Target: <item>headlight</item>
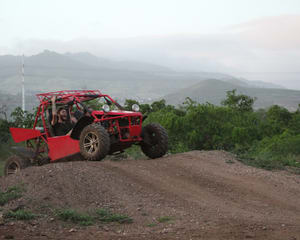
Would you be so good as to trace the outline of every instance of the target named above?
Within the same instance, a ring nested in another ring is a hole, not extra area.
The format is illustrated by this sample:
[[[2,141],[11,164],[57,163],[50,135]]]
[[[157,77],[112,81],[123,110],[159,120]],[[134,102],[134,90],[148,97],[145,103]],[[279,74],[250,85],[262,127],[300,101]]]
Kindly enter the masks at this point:
[[[136,112],[138,112],[140,109],[139,105],[135,104],[132,105],[132,110]]]
[[[107,113],[108,112],[110,111],[110,107],[109,106],[105,104],[105,106],[104,104],[102,108],[103,110],[103,111]]]

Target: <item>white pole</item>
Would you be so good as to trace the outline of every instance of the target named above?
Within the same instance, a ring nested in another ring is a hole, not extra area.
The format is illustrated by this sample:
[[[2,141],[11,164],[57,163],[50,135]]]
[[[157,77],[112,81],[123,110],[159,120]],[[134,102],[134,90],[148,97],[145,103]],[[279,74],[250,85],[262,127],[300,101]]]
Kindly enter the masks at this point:
[[[24,83],[25,85],[24,72],[24,53],[22,56],[22,109],[24,113],[25,109],[25,88]]]

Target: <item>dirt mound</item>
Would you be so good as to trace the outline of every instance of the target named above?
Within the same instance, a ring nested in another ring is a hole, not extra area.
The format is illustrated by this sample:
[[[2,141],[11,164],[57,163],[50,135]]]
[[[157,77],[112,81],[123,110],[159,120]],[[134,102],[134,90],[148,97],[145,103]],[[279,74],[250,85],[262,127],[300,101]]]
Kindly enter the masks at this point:
[[[224,238],[229,239],[257,238],[272,239],[300,239],[300,177],[286,172],[271,172],[246,166],[237,161],[232,154],[220,151],[194,151],[187,153],[172,155],[157,160],[134,160],[91,162],[68,162],[51,164],[40,167],[27,168],[19,174],[0,179],[1,189],[6,189],[10,186],[23,184],[25,191],[20,199],[10,202],[3,207],[4,211],[24,206],[36,213],[45,214],[35,224],[39,226],[35,231],[41,235],[30,235],[26,227],[18,227],[19,222],[12,226],[8,224],[0,226],[0,230],[33,238],[42,239],[43,233],[48,237],[62,237],[66,239],[80,239],[84,236],[100,239],[216,239]],[[53,220],[53,209],[74,209],[84,212],[90,212],[100,208],[104,208],[130,216],[135,221],[131,224],[109,226],[109,230],[102,226],[77,227],[76,232],[69,233],[69,229],[64,227],[59,221]]]

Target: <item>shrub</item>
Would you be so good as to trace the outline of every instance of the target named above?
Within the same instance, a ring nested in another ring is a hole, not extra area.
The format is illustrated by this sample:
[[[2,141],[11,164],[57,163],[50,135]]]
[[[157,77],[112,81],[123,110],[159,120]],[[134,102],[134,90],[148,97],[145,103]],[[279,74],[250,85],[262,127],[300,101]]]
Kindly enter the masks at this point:
[[[35,218],[36,216],[36,215],[32,213],[33,212],[26,210],[20,209],[16,211],[10,211],[4,214],[4,218],[7,218],[19,220],[30,220]]]
[[[282,134],[271,137],[267,137],[253,145],[249,152],[242,156],[245,162],[251,165],[260,167],[268,169],[282,169],[287,166],[300,167],[300,148],[299,150],[300,142],[300,135],[292,135],[287,131]]]
[[[90,216],[86,214],[79,213],[74,210],[70,209],[65,209],[63,210],[59,210],[57,211],[57,215],[61,220],[66,221],[70,221],[74,223],[86,226],[91,225],[94,223],[93,218]]]
[[[163,223],[171,221],[173,219],[169,216],[161,216],[163,217],[159,217],[157,220],[158,222]]]
[[[115,214],[110,212],[109,210],[105,209],[99,209],[95,211],[98,216],[98,219],[103,222],[117,222],[122,224],[123,223],[131,223],[134,221],[131,218],[125,215],[119,214]]]
[[[0,191],[0,206],[2,206],[9,202],[10,201],[21,197],[23,195],[21,194],[23,190],[20,186],[12,186],[7,189],[7,191],[3,192]]]

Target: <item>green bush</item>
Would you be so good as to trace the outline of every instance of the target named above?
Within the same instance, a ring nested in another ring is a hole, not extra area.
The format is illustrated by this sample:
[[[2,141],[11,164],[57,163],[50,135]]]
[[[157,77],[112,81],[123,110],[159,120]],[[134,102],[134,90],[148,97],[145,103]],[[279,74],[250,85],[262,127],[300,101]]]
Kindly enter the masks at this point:
[[[2,206],[9,202],[10,201],[21,197],[23,195],[21,194],[23,190],[22,187],[18,186],[12,186],[7,189],[7,191],[3,192],[0,191],[0,206]]]
[[[157,220],[158,222],[163,223],[171,221],[173,219],[169,216],[161,216],[163,217],[159,217]]]
[[[4,214],[4,218],[14,219],[19,220],[30,220],[35,218],[36,216],[36,215],[32,213],[33,212],[26,210],[20,209],[16,211],[11,211],[7,212]]]
[[[287,166],[300,167],[300,148],[299,150],[300,142],[300,135],[292,135],[287,131],[280,135],[276,135],[272,137],[266,137],[262,140],[257,142],[252,147],[243,157],[248,160],[245,161],[252,165],[257,166],[268,169],[282,169]]]
[[[70,209],[66,209],[62,210],[58,210],[56,214],[60,219],[64,221],[69,221],[78,224],[86,226],[91,225],[94,223],[93,217],[90,216],[90,215],[79,213],[77,211]]]
[[[9,140],[10,136],[9,128],[11,124],[6,120],[0,119],[0,145],[1,143],[5,143]]]
[[[174,153],[184,151],[199,149],[209,150],[216,149],[222,149],[230,151],[234,150],[236,144],[245,145],[248,147],[254,140],[261,138],[261,135],[259,131],[258,119],[253,112],[247,112],[229,108],[217,106],[208,103],[204,104],[192,105],[185,107],[186,111],[184,114],[177,115],[174,109],[169,110],[163,109],[163,110],[151,113],[145,123],[146,124],[150,122],[158,122],[168,130],[170,151]]]
[[[227,99],[223,101],[223,106],[216,106],[210,103],[202,104],[198,104],[190,99],[187,99],[185,103],[177,109],[164,104],[162,108],[150,113],[145,123],[153,122],[157,122],[167,129],[169,137],[169,147],[171,153],[175,153],[193,150],[216,150],[220,149],[233,152],[239,154],[245,163],[268,169],[281,168],[288,166],[299,167],[298,161],[300,154],[300,111],[293,113],[284,108],[275,105],[266,110],[261,109],[257,111],[253,111],[252,106],[255,99],[242,95],[236,95],[236,91],[231,91],[227,93]]]
[[[98,219],[102,222],[117,222],[122,224],[123,223],[131,223],[134,221],[131,218],[126,215],[111,213],[109,210],[105,209],[99,209],[95,211],[98,216]]]
[[[78,224],[85,226],[88,226],[94,224],[96,220],[107,223],[113,222],[124,223],[132,223],[133,221],[131,218],[125,215],[113,213],[106,209],[96,209],[94,214],[92,215],[87,214],[83,213],[80,213],[72,209],[62,209],[56,211],[56,214],[61,220]]]

